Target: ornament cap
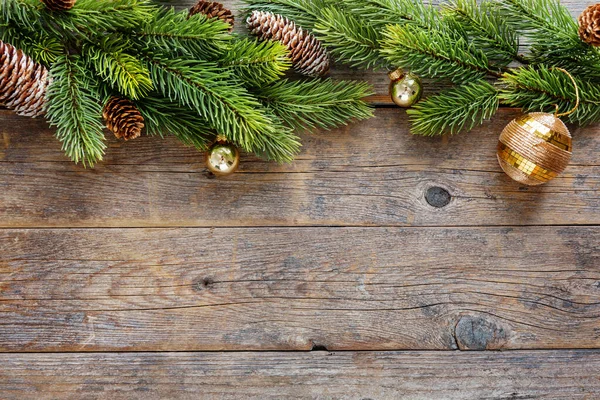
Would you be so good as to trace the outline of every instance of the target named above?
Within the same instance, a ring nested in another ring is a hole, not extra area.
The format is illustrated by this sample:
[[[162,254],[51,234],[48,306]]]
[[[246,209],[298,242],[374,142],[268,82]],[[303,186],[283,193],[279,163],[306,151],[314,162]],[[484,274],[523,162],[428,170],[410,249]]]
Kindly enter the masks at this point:
[[[405,71],[401,68],[399,68],[394,71],[389,73],[388,76],[391,81],[396,81],[401,79],[406,75]]]

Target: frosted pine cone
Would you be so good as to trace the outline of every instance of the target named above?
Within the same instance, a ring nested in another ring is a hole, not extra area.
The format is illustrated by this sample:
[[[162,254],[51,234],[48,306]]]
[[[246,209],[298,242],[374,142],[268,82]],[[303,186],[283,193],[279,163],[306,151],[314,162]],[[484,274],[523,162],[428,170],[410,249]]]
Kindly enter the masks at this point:
[[[76,2],[76,0],[41,0],[45,5],[48,9],[55,11],[64,11],[69,10],[73,8]]]
[[[579,35],[582,40],[594,46],[600,46],[600,4],[595,4],[585,9],[579,17]]]
[[[140,136],[145,125],[143,116],[137,108],[134,103],[127,99],[115,97],[111,97],[103,108],[103,116],[107,128],[114,133],[117,138],[127,140],[137,139]]]
[[[250,32],[264,40],[274,40],[279,41],[289,49],[291,59],[295,69],[300,73],[311,76],[321,76],[327,74],[329,70],[330,61],[327,53],[317,38],[308,32],[299,27],[293,22],[282,16],[268,12],[259,11],[255,11],[247,18],[247,24]]]
[[[197,4],[190,9],[189,15],[204,14],[210,19],[217,18],[229,24],[230,26],[230,32],[234,26],[234,15],[229,9],[225,8],[223,4],[216,2],[200,0]]]
[[[46,90],[49,82],[48,71],[44,66],[36,63],[28,56],[11,45],[0,41],[0,103],[8,108],[13,110],[19,115],[33,117],[43,115],[46,101]]]

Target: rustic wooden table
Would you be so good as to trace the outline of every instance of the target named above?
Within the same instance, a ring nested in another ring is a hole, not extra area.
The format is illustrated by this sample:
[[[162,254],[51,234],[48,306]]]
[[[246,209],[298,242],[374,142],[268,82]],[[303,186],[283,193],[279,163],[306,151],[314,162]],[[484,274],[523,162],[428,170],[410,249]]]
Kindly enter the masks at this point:
[[[46,123],[0,113],[0,399],[173,399],[224,398],[465,399],[599,398],[600,392],[600,126],[574,130],[575,154],[567,173],[540,189],[520,187],[501,172],[494,155],[500,129],[518,113],[507,109],[476,131],[459,136],[429,139],[409,135],[405,112],[385,105],[387,79],[384,74],[358,74],[336,68],[334,75],[370,79],[379,90],[377,118],[329,134],[304,136],[305,149],[297,162],[289,165],[269,164],[246,157],[238,174],[223,180],[208,179],[201,155],[170,139],[144,138],[127,144],[111,140],[105,163],[88,171],[67,161]],[[576,15],[588,4],[574,0],[569,6]],[[181,7],[194,1],[177,1]]]

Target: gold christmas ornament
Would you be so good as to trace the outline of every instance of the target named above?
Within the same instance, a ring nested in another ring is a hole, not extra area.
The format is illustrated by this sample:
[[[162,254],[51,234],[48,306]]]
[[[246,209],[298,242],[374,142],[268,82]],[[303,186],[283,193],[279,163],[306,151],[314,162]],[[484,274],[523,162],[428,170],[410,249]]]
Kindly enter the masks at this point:
[[[390,73],[389,77],[391,81],[389,90],[392,101],[397,105],[401,107],[408,108],[410,107],[419,101],[422,95],[422,86],[420,78],[414,74],[405,72],[401,69],[397,69],[396,71]]]
[[[239,150],[234,145],[221,141],[217,141],[209,150],[206,154],[206,166],[212,173],[218,176],[225,176],[233,174],[239,166],[240,156]]]
[[[517,182],[532,186],[541,185],[553,179],[563,172],[568,165],[572,154],[572,140],[569,130],[561,120],[555,115],[546,113],[529,113],[511,121],[501,134],[498,146],[498,160],[504,172]]]
[[[576,103],[573,109],[568,112],[559,114],[557,104],[555,114],[543,113],[532,113],[526,114],[510,122],[501,134],[499,141],[497,155],[500,165],[506,174],[519,183],[531,186],[541,185],[555,178],[563,172],[569,164],[572,153],[572,137],[566,125],[561,121],[559,117],[569,115],[576,111],[580,104],[579,89],[573,77],[565,70],[561,68],[555,68],[568,75],[574,86],[576,94]]]

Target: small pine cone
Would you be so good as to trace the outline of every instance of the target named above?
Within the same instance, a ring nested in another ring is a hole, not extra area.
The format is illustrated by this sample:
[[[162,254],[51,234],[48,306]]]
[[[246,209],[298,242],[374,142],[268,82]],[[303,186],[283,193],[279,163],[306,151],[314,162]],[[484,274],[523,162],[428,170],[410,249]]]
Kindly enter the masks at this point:
[[[579,35],[582,40],[594,46],[600,46],[600,4],[595,4],[585,9],[579,17]]]
[[[114,133],[117,138],[127,140],[137,139],[141,134],[144,127],[144,118],[133,102],[127,99],[116,97],[111,97],[104,107],[103,112],[103,117],[107,128]]]
[[[11,45],[0,41],[0,103],[8,108],[13,110],[19,115],[31,117],[35,117],[43,115],[45,111],[46,97],[46,92],[49,82],[48,70],[43,66],[34,62],[31,58]]]
[[[282,16],[267,12],[259,11],[255,11],[247,18],[247,24],[251,33],[259,37],[263,40],[274,40],[279,41],[289,49],[291,59],[295,69],[300,73],[311,76],[321,76],[328,73],[330,64],[328,54],[316,37],[299,27],[293,22]]]
[[[197,4],[190,9],[189,15],[204,14],[210,19],[217,18],[229,24],[230,26],[230,32],[234,26],[234,15],[229,9],[225,8],[223,4],[216,2],[200,0]]]
[[[53,11],[65,11],[69,10],[73,8],[76,2],[76,0],[41,0],[45,5],[47,8]]]

